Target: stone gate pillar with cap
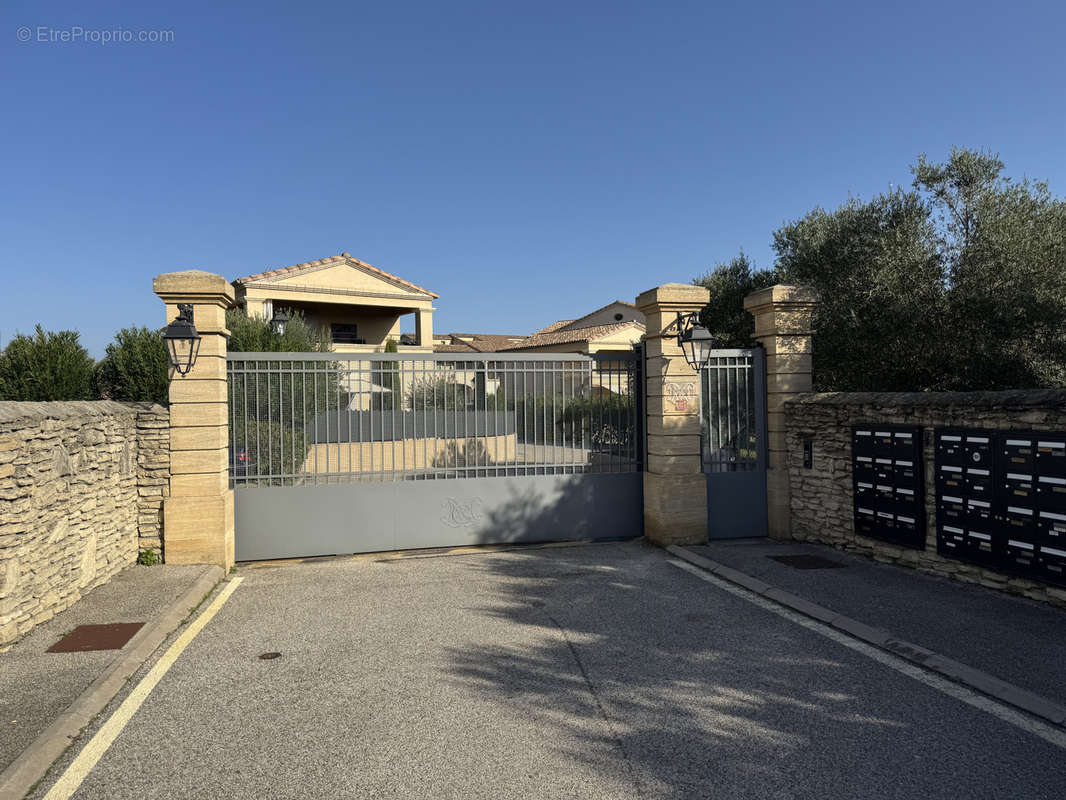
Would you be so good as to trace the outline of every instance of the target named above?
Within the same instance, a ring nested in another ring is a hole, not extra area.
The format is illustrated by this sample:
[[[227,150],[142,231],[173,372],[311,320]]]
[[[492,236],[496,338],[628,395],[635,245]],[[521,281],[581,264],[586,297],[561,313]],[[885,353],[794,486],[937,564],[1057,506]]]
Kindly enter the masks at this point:
[[[164,501],[164,558],[170,564],[218,564],[227,570],[234,564],[234,516],[233,493],[229,486],[228,409],[226,362],[228,331],[225,324],[225,312],[234,305],[234,289],[222,276],[198,270],[160,274],[153,281],[154,291],[166,305],[166,320],[168,324],[178,316],[178,303],[193,305],[193,324],[201,338],[198,358],[189,373],[183,377],[172,369],[169,389],[171,462],[170,497]]]
[[[791,539],[791,520],[788,454],[786,444],[784,405],[797,394],[812,391],[812,347],[813,337],[812,316],[817,303],[817,296],[813,289],[804,286],[776,285],[752,294],[744,299],[744,308],[755,317],[755,338],[766,351],[766,397],[768,448],[767,474],[768,535],[776,539]]]
[[[636,298],[636,304],[646,320],[646,416],[647,450],[644,478],[644,517],[645,537],[658,544],[697,544],[707,541],[707,498],[706,479],[702,471],[699,374],[687,362],[677,341],[676,314],[701,310],[709,302],[709,291],[704,287],[674,283],[648,290]]]

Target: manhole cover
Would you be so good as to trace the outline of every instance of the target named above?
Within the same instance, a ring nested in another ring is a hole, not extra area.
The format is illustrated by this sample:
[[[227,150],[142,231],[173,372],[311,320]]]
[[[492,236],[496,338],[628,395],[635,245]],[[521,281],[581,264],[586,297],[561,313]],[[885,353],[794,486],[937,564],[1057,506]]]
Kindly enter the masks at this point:
[[[805,554],[791,554],[793,555],[768,556],[773,560],[791,567],[804,570],[843,568],[846,564],[822,557],[817,555]]]
[[[145,623],[123,623],[88,625],[79,626],[47,650],[51,653],[80,652],[121,649]]]

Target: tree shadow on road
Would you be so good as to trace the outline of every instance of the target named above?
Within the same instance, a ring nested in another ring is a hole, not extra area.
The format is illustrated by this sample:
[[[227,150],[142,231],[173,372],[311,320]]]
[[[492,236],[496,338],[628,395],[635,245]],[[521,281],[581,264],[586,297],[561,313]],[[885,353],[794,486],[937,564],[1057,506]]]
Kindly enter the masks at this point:
[[[899,762],[924,758],[924,748],[914,742],[913,715],[895,707],[890,686],[877,687],[876,666],[790,622],[702,582],[669,563],[662,551],[639,540],[582,547],[554,547],[487,556],[471,564],[488,593],[476,611],[522,628],[523,636],[449,651],[450,679],[466,690],[530,716],[554,744],[562,763],[581,763],[623,786],[636,797],[866,797],[892,795],[900,779]],[[554,511],[522,500],[493,516],[497,525],[538,527]],[[966,783],[986,787],[998,783],[990,767],[969,763]],[[923,780],[934,786],[939,769],[949,781],[955,766],[924,764]]]

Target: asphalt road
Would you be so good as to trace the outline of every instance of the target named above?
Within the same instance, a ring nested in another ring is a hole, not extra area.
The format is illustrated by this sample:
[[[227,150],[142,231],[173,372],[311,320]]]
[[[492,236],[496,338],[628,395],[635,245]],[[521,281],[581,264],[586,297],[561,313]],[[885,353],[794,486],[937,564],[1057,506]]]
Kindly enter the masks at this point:
[[[446,557],[340,560],[240,569],[245,580],[183,653],[82,784],[77,798],[630,798],[1061,798],[1066,796],[1066,750],[674,565],[668,555],[639,542]],[[257,659],[265,651],[281,651],[276,661]],[[42,797],[63,765],[37,791]]]

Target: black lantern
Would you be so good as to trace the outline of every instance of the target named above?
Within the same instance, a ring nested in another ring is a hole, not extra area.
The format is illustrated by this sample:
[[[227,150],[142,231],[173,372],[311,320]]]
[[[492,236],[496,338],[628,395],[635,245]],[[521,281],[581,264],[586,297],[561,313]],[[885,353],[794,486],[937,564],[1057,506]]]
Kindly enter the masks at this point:
[[[695,311],[685,315],[678,313],[677,325],[678,331],[678,344],[682,349],[689,366],[698,371],[702,369],[708,361],[713,345],[713,337],[707,329],[699,324],[699,316]]]
[[[196,361],[201,339],[193,322],[193,306],[189,304],[178,303],[178,317],[167,326],[164,337],[168,350],[171,365],[177,373],[183,376],[187,375],[192,368]]]
[[[279,308],[274,310],[274,313],[270,323],[272,327],[277,333],[279,335],[284,335],[286,325],[290,318],[286,312]]]

